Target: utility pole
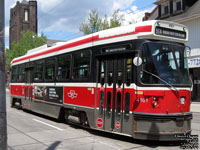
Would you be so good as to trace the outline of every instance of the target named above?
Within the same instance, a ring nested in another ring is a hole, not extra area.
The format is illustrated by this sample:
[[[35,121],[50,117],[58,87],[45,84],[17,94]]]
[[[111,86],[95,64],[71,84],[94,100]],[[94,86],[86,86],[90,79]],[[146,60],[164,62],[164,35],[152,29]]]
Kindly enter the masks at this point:
[[[4,7],[5,2],[4,0],[0,0],[0,150],[7,150],[7,128],[6,111],[6,103],[5,86],[5,5]]]

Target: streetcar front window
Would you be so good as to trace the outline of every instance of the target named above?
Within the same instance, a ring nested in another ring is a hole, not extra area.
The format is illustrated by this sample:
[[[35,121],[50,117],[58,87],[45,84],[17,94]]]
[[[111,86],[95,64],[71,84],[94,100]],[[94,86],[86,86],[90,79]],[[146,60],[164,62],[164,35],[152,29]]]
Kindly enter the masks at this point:
[[[185,47],[181,45],[177,45],[160,43],[145,43],[143,46],[142,52],[142,56],[143,62],[140,75],[142,83],[149,84],[163,84],[163,80],[170,84],[191,85],[191,81],[190,81],[188,68],[186,54]]]

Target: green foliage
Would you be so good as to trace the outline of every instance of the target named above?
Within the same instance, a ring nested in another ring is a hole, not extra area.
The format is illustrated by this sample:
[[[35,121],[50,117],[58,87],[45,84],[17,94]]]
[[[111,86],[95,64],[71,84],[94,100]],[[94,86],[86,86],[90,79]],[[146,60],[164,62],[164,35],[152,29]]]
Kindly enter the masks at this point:
[[[27,32],[22,32],[22,34],[21,39],[17,42],[13,42],[11,45],[12,48],[10,49],[6,49],[6,66],[9,67],[11,62],[14,58],[22,56],[26,54],[28,50],[38,47],[45,44],[47,40],[46,36],[44,36],[43,32],[42,34],[39,38],[36,34],[36,33],[29,31],[25,31]]]
[[[119,10],[115,10],[111,17],[110,18],[109,20],[106,14],[105,14],[104,18],[100,18],[98,13],[97,10],[91,10],[91,12],[89,14],[87,21],[80,24],[79,30],[85,34],[85,35],[89,34],[103,30],[115,27],[121,26],[121,25],[124,20],[124,16],[120,14],[120,12]]]
[[[123,15],[119,15],[119,11],[120,13],[119,9],[117,10],[115,10],[110,20],[110,27],[113,27],[111,28],[116,27],[121,26],[121,25],[124,20],[124,16]]]

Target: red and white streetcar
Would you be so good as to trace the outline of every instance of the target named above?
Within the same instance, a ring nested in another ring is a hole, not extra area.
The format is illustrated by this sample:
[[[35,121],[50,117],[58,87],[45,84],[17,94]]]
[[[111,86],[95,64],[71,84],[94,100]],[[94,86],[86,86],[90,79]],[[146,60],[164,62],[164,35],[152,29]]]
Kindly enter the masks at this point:
[[[18,107],[59,119],[64,119],[71,122],[80,124],[95,129],[120,134],[127,135],[137,139],[158,140],[178,140],[177,135],[191,134],[191,124],[192,114],[190,110],[191,81],[189,77],[186,54],[186,48],[184,44],[188,39],[188,30],[185,26],[171,22],[161,21],[147,21],[141,23],[102,31],[86,36],[50,47],[44,48],[40,50],[31,50],[26,55],[14,59],[11,65],[12,71],[10,87],[11,97],[11,106]]]

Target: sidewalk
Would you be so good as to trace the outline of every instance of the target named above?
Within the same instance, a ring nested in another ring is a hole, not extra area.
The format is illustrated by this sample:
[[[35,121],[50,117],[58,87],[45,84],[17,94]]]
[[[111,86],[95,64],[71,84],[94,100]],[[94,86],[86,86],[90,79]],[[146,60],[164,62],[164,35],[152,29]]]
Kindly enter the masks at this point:
[[[192,102],[191,105],[191,112],[195,112],[200,113],[200,102]]]

